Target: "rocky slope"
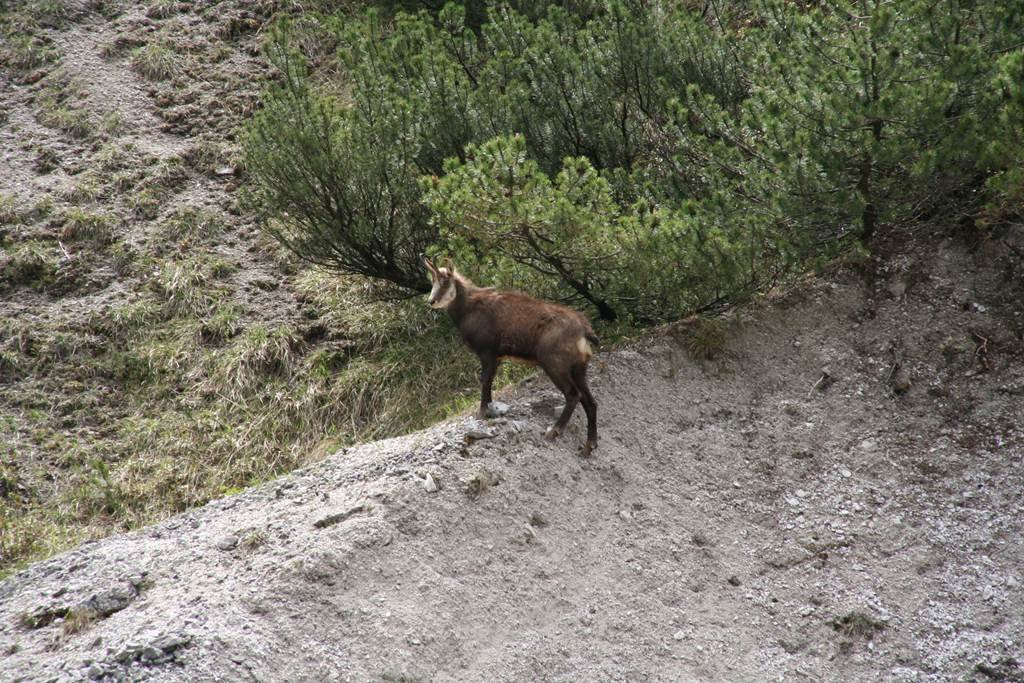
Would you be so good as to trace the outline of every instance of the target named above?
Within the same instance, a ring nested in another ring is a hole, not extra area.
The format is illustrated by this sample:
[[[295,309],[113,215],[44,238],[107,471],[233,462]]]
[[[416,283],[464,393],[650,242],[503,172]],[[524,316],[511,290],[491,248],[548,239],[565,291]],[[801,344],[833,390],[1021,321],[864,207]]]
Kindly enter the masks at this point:
[[[93,542],[24,570],[0,583],[0,678],[7,680],[352,680],[356,681],[691,680],[1024,680],[1024,368],[1020,276],[999,268],[1009,256],[988,244],[971,253],[954,241],[909,251],[877,266],[874,286],[849,269],[822,276],[737,315],[729,328],[727,349],[715,360],[694,362],[686,351],[685,323],[594,360],[592,385],[600,407],[601,445],[589,460],[576,457],[582,418],[554,445],[540,437],[559,407],[557,393],[539,378],[504,393],[511,412],[487,424],[462,416],[415,434],[341,451],[318,464],[146,529]]]

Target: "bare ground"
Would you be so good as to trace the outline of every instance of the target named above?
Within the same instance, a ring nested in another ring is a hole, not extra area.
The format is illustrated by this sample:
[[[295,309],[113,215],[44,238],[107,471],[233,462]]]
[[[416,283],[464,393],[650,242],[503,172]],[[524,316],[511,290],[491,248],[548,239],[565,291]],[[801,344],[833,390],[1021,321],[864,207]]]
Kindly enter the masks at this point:
[[[6,680],[371,680],[404,681],[645,680],[1024,681],[1024,403],[1020,279],[1006,278],[993,251],[946,241],[878,263],[875,286],[846,269],[818,278],[736,316],[725,353],[715,360],[693,362],[684,349],[685,323],[594,360],[592,384],[600,407],[601,446],[589,460],[576,457],[582,418],[554,445],[540,438],[560,402],[545,380],[528,381],[502,397],[512,406],[508,416],[485,424],[463,416],[409,436],[352,448],[301,471],[138,532],[106,538],[28,568],[0,585],[0,672]],[[472,431],[491,430],[495,437],[465,442]]]

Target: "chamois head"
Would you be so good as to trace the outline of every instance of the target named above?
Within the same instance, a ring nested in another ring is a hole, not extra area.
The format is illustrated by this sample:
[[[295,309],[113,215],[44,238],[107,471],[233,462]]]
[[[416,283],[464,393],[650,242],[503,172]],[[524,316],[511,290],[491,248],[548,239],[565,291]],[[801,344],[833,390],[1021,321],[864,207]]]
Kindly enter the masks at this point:
[[[436,309],[444,309],[451,305],[457,294],[455,281],[461,277],[454,268],[450,259],[446,259],[446,265],[439,268],[434,265],[425,255],[422,260],[429,271],[433,286],[428,298],[429,305]]]

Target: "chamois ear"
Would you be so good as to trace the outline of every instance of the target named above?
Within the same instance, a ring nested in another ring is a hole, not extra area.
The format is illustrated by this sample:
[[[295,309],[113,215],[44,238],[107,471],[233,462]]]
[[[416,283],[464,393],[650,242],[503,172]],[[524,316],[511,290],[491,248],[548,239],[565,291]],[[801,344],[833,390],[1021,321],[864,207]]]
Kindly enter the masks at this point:
[[[423,254],[421,254],[421,258],[424,264],[432,274],[437,274],[437,269],[433,263]]]

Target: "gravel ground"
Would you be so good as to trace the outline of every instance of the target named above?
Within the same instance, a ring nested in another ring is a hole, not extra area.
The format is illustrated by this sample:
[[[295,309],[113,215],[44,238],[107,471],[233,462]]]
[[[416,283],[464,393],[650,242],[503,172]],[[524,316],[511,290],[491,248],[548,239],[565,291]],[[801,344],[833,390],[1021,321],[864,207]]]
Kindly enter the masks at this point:
[[[87,544],[22,571],[0,584],[0,673],[4,680],[300,681],[765,680],[1024,681],[1024,426],[1021,285],[998,268],[1001,258],[948,241],[877,263],[875,285],[841,269],[737,313],[727,327],[727,349],[714,360],[694,362],[686,352],[686,322],[594,359],[591,382],[599,405],[601,445],[588,460],[575,455],[585,431],[581,414],[554,445],[540,436],[559,408],[559,395],[541,378],[503,393],[508,414],[485,422],[462,416],[418,433],[342,451],[314,466],[145,529]]]

